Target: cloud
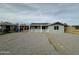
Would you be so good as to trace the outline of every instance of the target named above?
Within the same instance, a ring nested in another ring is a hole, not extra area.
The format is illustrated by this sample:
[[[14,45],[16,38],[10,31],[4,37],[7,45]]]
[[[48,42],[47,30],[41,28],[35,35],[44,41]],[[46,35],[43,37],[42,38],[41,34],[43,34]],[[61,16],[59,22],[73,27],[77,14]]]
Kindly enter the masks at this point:
[[[61,3],[38,3],[40,4],[36,3],[34,4],[26,3],[28,4],[24,3],[12,3],[4,4],[6,3],[1,3],[0,6],[0,21],[7,21],[15,23],[17,22],[21,23],[25,22],[23,23],[27,23],[30,22],[28,23],[35,22],[55,22],[56,21],[65,22],[69,24],[79,24],[78,21],[79,23],[79,4],[69,4],[65,3],[67,4]]]

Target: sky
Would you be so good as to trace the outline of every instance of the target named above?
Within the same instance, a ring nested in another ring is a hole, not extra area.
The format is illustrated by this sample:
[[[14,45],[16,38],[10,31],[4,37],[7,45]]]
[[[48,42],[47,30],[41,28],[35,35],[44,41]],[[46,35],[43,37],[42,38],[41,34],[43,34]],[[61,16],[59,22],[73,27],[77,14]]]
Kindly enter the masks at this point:
[[[50,23],[59,22],[57,21],[64,23],[66,23],[70,25],[79,25],[79,4],[75,3],[74,4],[72,3],[0,3],[0,21],[4,21],[14,23],[27,23],[25,24],[33,23],[37,23],[35,22],[40,23]]]

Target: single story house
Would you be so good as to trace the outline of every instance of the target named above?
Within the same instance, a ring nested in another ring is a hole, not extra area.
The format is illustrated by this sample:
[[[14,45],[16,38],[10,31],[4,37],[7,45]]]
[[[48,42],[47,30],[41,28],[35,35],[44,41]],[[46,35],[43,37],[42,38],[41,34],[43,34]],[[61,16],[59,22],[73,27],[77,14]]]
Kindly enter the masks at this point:
[[[11,23],[7,22],[1,22],[0,25],[0,32],[11,32],[15,31],[15,25]]]
[[[30,26],[30,31],[33,32],[48,32],[48,24],[50,23],[32,23]]]
[[[47,23],[33,23],[29,25],[23,24],[17,24],[15,25],[11,23],[7,22],[1,22],[0,25],[0,32],[10,32],[15,31],[20,32],[21,31],[28,30],[32,32],[53,32],[57,33],[55,32],[60,33],[64,33],[65,29],[65,26],[64,28],[65,24],[59,22],[51,23],[53,24]]]
[[[27,31],[29,30],[29,25],[23,24],[16,24],[16,32]]]
[[[29,29],[29,25],[24,24],[20,24],[20,31],[30,30]]]
[[[49,25],[49,32],[54,32],[57,33],[55,32],[60,33],[60,32],[64,33],[64,24],[59,22],[55,22],[55,23]]]
[[[56,22],[52,24],[48,23],[32,23],[30,26],[30,31],[33,32],[57,32],[58,33],[63,32],[64,34],[64,24],[59,22]]]

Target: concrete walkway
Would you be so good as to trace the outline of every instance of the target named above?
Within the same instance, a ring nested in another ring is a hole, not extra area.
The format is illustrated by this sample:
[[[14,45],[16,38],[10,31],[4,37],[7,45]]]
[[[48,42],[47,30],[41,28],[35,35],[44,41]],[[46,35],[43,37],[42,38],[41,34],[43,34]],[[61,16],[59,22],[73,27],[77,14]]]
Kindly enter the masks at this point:
[[[12,33],[4,35],[0,35],[0,54],[6,54],[19,55],[25,55],[23,54],[28,55],[52,55],[55,54],[53,55],[58,54],[54,48],[48,41],[48,36],[47,38],[44,34],[38,33],[34,33],[26,32],[22,32],[20,33]]]

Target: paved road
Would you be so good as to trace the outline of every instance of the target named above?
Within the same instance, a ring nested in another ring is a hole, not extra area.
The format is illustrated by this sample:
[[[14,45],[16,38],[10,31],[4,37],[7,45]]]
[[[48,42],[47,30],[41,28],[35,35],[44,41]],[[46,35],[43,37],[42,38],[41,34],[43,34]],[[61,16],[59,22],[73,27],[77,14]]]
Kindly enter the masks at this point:
[[[4,35],[0,35],[0,54],[7,54],[18,55],[16,54],[21,55],[25,55],[23,54],[30,55],[45,55],[58,54],[52,45],[48,42],[48,38],[43,34],[39,33],[34,33],[26,32],[22,32],[20,33],[12,33]]]
[[[52,36],[53,37],[52,41],[55,40],[56,44],[55,42],[56,46],[58,45],[58,47],[55,48],[57,49],[61,48],[61,49],[63,52],[60,54],[77,54],[75,55],[79,54],[79,35],[72,34],[66,33],[53,33]],[[58,51],[60,51],[59,49]],[[64,50],[65,51],[63,51],[63,50]]]

